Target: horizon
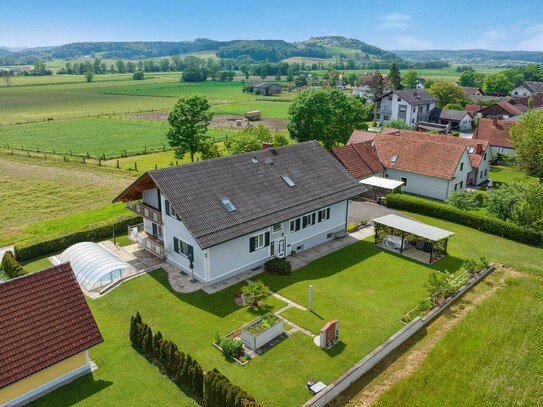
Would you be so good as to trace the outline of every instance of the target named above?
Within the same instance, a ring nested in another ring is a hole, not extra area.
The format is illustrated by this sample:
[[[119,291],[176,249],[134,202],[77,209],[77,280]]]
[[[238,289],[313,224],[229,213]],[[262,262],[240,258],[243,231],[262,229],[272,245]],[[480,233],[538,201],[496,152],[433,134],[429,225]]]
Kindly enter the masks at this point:
[[[27,48],[50,47],[80,42],[117,42],[192,41],[197,38],[207,38],[219,41],[229,41],[237,39],[275,39],[289,42],[304,41],[311,37],[338,36],[356,39],[388,51],[404,51],[435,50],[454,51],[478,49],[496,51],[543,51],[543,5],[534,0],[528,0],[511,9],[508,1],[496,0],[491,10],[482,2],[459,0],[432,6],[421,0],[414,0],[408,3],[392,0],[384,11],[379,4],[339,0],[331,7],[322,7],[309,0],[290,2],[283,0],[276,1],[273,8],[244,1],[234,7],[217,0],[209,0],[204,8],[197,4],[165,0],[155,7],[141,1],[129,3],[96,0],[92,5],[80,5],[64,0],[58,0],[52,5],[35,0],[22,3],[0,2],[0,37],[3,48]]]

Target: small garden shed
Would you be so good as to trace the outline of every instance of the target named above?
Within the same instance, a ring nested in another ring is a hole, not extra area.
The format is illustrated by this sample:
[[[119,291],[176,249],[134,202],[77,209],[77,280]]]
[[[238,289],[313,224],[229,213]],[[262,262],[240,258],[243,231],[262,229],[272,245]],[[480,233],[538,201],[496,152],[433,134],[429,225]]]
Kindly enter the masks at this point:
[[[431,264],[439,260],[447,254],[448,239],[455,233],[449,231],[428,225],[417,221],[392,214],[373,219],[375,230],[375,244],[387,249],[395,250],[406,256],[425,263]]]

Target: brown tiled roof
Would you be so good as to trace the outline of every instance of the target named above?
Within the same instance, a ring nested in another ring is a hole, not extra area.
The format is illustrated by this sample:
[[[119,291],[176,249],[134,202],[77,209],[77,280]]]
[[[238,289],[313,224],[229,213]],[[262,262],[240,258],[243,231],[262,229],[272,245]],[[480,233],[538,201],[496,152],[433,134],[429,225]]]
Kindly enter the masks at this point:
[[[452,136],[434,135],[420,132],[400,130],[400,136],[392,135],[382,135],[375,139],[375,146],[381,163],[387,168],[396,169],[441,178],[452,179],[466,147],[454,142],[448,142]],[[390,161],[396,155],[395,162]]]
[[[515,123],[514,121],[498,120],[482,118],[480,119],[473,135],[473,139],[487,141],[491,146],[495,146],[507,148],[513,148],[510,143],[509,130],[511,126]]]
[[[358,143],[361,143],[374,140],[376,135],[376,133],[371,132],[363,130],[354,130],[349,139],[347,143],[347,145]]]
[[[488,115],[496,115],[500,113],[500,111],[504,111],[506,113],[510,116],[521,115],[523,112],[513,105],[508,102],[503,100],[499,102],[481,109],[480,112],[483,116]]]
[[[87,349],[102,342],[102,337],[69,263],[65,263],[41,271],[0,283],[0,388],[8,385]]]
[[[531,97],[534,103],[534,107],[537,108],[543,106],[543,98],[540,96],[537,95],[533,96],[529,96],[514,98],[510,99],[509,102],[519,108],[518,104],[523,106],[528,107],[529,100]]]
[[[466,105],[464,108],[464,110],[468,112],[469,115],[473,118],[477,112],[478,112],[486,106],[478,105]]]
[[[485,95],[484,94],[481,88],[477,87],[463,87],[464,94],[469,97],[470,96],[476,95],[476,92],[479,92],[480,94],[479,96]]]
[[[131,185],[135,186],[149,177],[168,200],[202,249],[207,248],[315,210],[361,195],[366,191],[331,154],[315,140],[286,146],[224,157],[150,171]],[[229,198],[237,210],[229,212],[220,198]],[[126,200],[130,186],[114,200]],[[296,186],[289,187],[282,177],[289,176]]]
[[[378,157],[375,150],[371,145],[372,141],[352,144],[332,149],[332,152],[347,169],[352,176],[359,179],[381,172],[385,170]]]

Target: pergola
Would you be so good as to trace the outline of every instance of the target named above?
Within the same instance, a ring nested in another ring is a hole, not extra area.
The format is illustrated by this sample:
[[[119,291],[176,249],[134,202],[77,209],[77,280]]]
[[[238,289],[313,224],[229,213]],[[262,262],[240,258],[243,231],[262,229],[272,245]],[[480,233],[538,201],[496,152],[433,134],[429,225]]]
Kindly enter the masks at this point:
[[[429,259],[428,263],[431,264],[447,254],[447,250],[448,238],[455,234],[449,231],[428,225],[417,221],[392,214],[373,219],[375,231],[375,245],[382,244],[388,235],[397,236],[401,238],[401,242],[399,251],[402,255],[405,250],[410,251],[422,250],[425,244],[429,244],[432,248],[429,251]],[[408,249],[404,249],[404,243],[405,239],[415,246]],[[418,258],[421,256],[410,256],[409,257]]]
[[[385,194],[389,192],[394,190],[404,184],[404,182],[380,177],[373,176],[359,181],[358,182],[367,187],[368,191],[371,191],[373,195],[373,199],[377,200],[377,192],[381,193],[384,189]]]

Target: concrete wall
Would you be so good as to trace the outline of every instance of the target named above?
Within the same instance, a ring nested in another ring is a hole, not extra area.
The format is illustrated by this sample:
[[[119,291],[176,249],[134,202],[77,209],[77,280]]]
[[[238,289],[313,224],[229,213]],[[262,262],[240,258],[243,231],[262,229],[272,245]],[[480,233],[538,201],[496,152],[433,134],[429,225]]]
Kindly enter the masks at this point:
[[[72,381],[81,376],[90,372],[90,363],[87,350],[73,356],[31,375],[1,389],[0,390],[0,405],[6,407],[20,406],[42,396],[63,385]]]
[[[406,325],[356,364],[337,379],[303,405],[303,407],[323,407],[329,402],[350,386],[353,382],[361,377],[391,352],[420,329],[429,323],[451,305],[454,300],[458,298],[484,278],[494,270],[494,264],[490,264],[487,268],[482,271],[478,276],[473,278],[443,303],[435,308],[422,318],[418,317]]]

